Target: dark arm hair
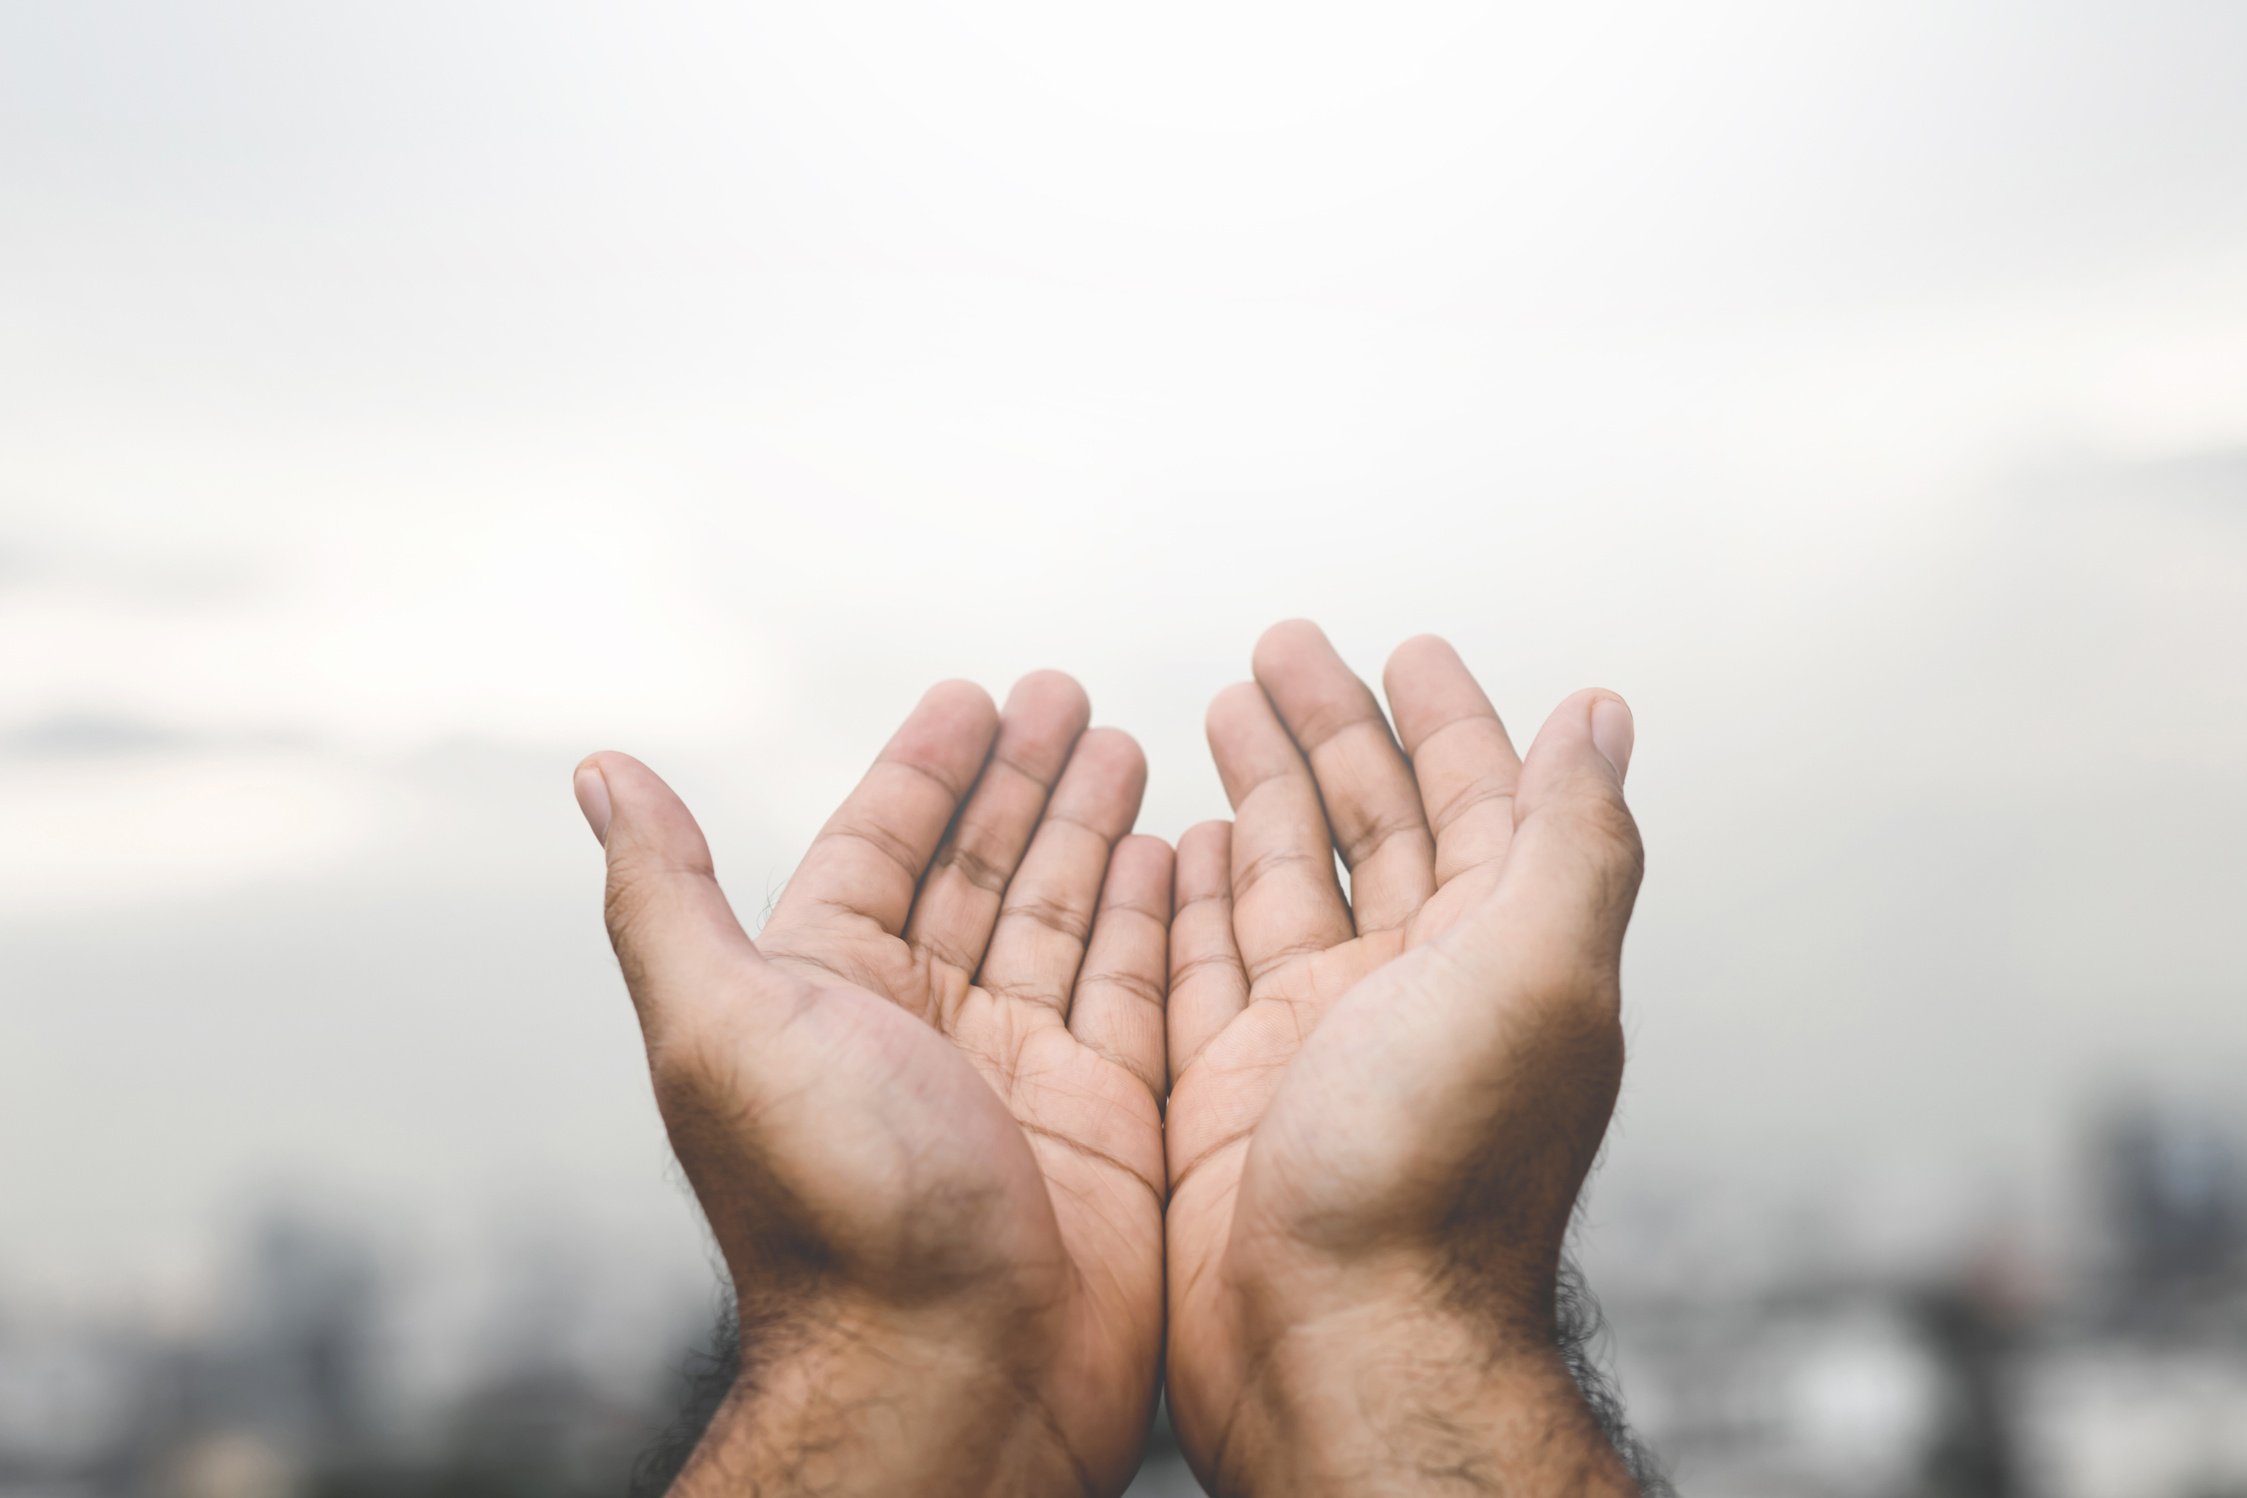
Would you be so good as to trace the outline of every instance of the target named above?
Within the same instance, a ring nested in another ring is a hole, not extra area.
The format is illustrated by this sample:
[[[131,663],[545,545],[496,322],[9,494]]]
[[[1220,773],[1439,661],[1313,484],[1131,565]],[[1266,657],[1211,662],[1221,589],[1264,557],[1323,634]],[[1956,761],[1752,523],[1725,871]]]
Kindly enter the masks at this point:
[[[1611,1340],[1604,1316],[1573,1257],[1564,1253],[1557,1278],[1555,1336],[1559,1350],[1596,1423],[1626,1467],[1644,1498],[1675,1498],[1676,1490],[1655,1454],[1628,1430],[1622,1393],[1605,1365]]]
[[[737,1382],[741,1368],[741,1338],[736,1300],[728,1286],[722,1296],[717,1322],[707,1346],[689,1353],[678,1373],[681,1393],[678,1413],[636,1462],[628,1492],[630,1498],[661,1498],[674,1484],[695,1448]]]
[[[1556,1344],[1595,1421],[1626,1466],[1645,1498],[1675,1498],[1676,1491],[1654,1454],[1628,1431],[1622,1395],[1605,1365],[1610,1339],[1603,1314],[1572,1257],[1563,1257],[1556,1292]],[[717,1323],[706,1346],[690,1353],[679,1371],[680,1401],[678,1413],[635,1464],[628,1498],[662,1498],[674,1482],[722,1404],[738,1381],[741,1365],[740,1329],[735,1302],[730,1290],[722,1298]]]

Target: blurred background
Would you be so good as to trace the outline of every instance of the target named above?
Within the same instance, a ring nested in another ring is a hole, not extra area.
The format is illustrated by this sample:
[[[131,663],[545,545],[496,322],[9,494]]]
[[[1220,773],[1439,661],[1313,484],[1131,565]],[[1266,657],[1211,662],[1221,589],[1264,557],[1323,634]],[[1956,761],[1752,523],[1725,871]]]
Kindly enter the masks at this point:
[[[0,1487],[3,1498],[610,1494],[670,1411],[717,1299],[709,1249],[664,1145],[598,914],[599,862],[567,786],[583,752],[624,747],[661,768],[701,814],[734,901],[755,918],[818,823],[928,680],[1065,666],[1151,754],[1145,829],[1170,836],[1223,808],[1199,721],[1268,622],[1311,614],[1368,676],[1412,632],[1452,637],[1524,738],[1570,688],[1619,688],[1639,714],[1632,790],[1652,856],[1625,976],[1633,1063],[1581,1245],[1634,1421],[1689,1493],[2207,1498],[2247,1493],[2247,962],[2239,953],[2247,783],[2247,8],[2199,0],[1625,6],[1039,5],[23,4],[0,7]],[[1144,1493],[1192,1490],[1158,1450]]]

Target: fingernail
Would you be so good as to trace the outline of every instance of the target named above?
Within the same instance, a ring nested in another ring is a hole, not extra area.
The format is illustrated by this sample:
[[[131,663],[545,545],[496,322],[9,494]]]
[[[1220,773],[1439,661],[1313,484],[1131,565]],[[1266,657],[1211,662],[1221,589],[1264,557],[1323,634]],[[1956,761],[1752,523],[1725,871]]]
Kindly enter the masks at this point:
[[[1611,764],[1620,780],[1626,775],[1636,734],[1630,709],[1619,699],[1604,696],[1595,702],[1591,715],[1591,734],[1595,749]]]
[[[579,767],[573,778],[573,789],[579,805],[594,835],[604,846],[611,817],[611,803],[604,776],[595,765],[588,763]]]

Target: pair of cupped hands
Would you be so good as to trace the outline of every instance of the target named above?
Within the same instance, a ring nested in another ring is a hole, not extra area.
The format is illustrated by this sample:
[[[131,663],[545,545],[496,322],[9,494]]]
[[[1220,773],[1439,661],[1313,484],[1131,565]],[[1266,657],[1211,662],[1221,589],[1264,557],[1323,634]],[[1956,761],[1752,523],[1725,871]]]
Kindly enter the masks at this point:
[[[720,891],[704,835],[666,783],[625,754],[596,753],[577,769],[577,796],[607,854],[607,923],[642,1026],[659,1110],[730,1271],[741,1322],[741,1372],[674,1493],[1117,1494],[1138,1468],[1159,1388],[1196,1475],[1220,1493],[1632,1491],[1628,1474],[1581,1397],[1555,1339],[1555,1280],[1574,1203],[1611,1115],[1623,1061],[1617,966],[1643,858],[1622,791],[1633,723],[1620,698],[1593,690],[1566,699],[1521,756],[1460,656],[1433,636],[1399,646],[1384,672],[1389,717],[1316,626],[1290,621],[1262,636],[1248,681],[1215,698],[1206,729],[1234,818],[1193,826],[1176,845],[1133,832],[1147,770],[1130,736],[1090,722],[1086,693],[1057,671],[1024,677],[999,709],[978,686],[950,681],[930,689],[819,834],[753,941]]]

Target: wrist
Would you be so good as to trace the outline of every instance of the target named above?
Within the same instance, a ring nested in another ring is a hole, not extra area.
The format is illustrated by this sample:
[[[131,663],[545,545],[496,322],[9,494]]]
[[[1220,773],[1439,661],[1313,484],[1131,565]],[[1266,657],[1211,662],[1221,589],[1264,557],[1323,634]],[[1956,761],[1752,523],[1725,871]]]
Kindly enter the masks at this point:
[[[1210,1466],[1214,1490],[1225,1495],[1400,1493],[1439,1495],[1534,1491],[1627,1495],[1638,1490],[1572,1376],[1547,1320],[1538,1325],[1411,1297],[1357,1302],[1289,1325],[1258,1345]]]
[[[942,1314],[821,1305],[745,1327],[739,1375],[673,1489],[678,1498],[765,1498],[779,1494],[990,1494],[1010,1498],[1085,1492],[1081,1471],[1037,1398],[1037,1361],[1031,1349],[1009,1345],[990,1323]]]

